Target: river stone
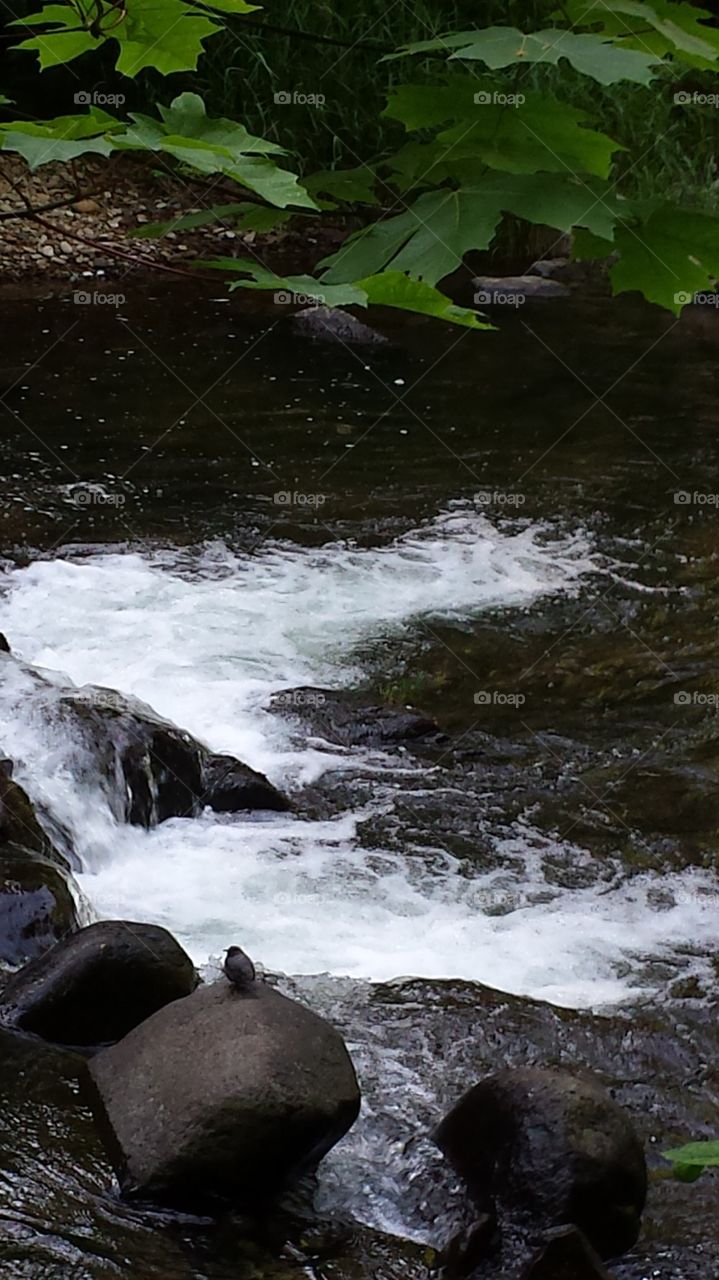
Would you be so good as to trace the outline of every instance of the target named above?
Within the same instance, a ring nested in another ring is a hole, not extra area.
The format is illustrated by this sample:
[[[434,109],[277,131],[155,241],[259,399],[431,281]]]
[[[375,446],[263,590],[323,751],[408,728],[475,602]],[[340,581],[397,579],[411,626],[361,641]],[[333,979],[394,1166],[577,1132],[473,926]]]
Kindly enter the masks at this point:
[[[39,823],[31,801],[21,786],[12,778],[13,762],[3,759],[0,763],[0,960],[11,965],[17,965],[44,951],[57,940],[78,927],[75,899],[71,890],[68,864]]]
[[[614,1256],[631,1248],[638,1236],[647,1187],[646,1163],[642,1146],[627,1115],[596,1081],[553,1070],[521,1068],[503,1070],[471,1088],[441,1122],[434,1137],[483,1210],[496,1202],[510,1218],[518,1214],[541,1229],[575,1223],[602,1257]]]
[[[66,876],[60,868],[49,860],[17,846],[7,844],[0,847],[0,961],[13,966],[18,965],[47,950],[53,943],[78,927],[75,901]]]
[[[353,315],[341,309],[320,305],[308,307],[297,312],[291,318],[291,324],[294,331],[302,336],[322,341],[350,345],[371,345],[386,344],[388,340],[385,336],[356,319]]]
[[[337,691],[307,686],[282,691],[272,696],[270,705],[273,710],[282,711],[302,719],[314,733],[329,742],[345,746],[368,746],[399,745],[429,738],[437,739],[443,736],[436,722],[424,713],[410,706],[398,707],[382,704],[369,704],[353,691]]]
[[[192,735],[157,714],[151,706],[137,699],[95,686],[85,686],[79,690],[63,693],[61,700],[66,714],[72,716],[89,742],[106,779],[113,784],[112,794],[118,819],[149,828],[171,817],[192,817],[198,815],[205,804],[224,813],[250,809],[288,809],[290,803],[260,774],[230,755],[215,755]]]
[[[474,300],[477,305],[512,305],[511,300],[523,300],[528,297],[551,298],[567,297],[570,292],[569,288],[560,282],[538,275],[526,275],[504,277],[478,276],[473,279],[475,290]]]
[[[208,754],[203,762],[202,771],[203,802],[218,812],[237,812],[245,810],[262,810],[285,811],[289,809],[289,801],[269,781],[262,773],[256,771],[229,755]]]
[[[82,734],[102,773],[111,785],[111,798],[119,820],[149,827],[175,816],[192,817],[199,813],[202,788],[201,772],[203,748],[191,735],[160,716],[147,704],[138,699],[96,686],[87,685],[75,690],[62,692],[59,701],[65,719]]]
[[[260,982],[243,995],[223,979],[163,1008],[113,1046],[100,1052],[89,1065],[99,1123],[108,1136],[108,1148],[115,1162],[122,1192],[171,1204],[195,1205],[216,1197],[242,1204],[258,1203],[275,1193],[301,1172],[312,1168],[355,1122],[361,1098],[352,1064],[340,1034],[321,1017]]]
[[[3,993],[0,1013],[5,1021],[54,1042],[67,1045],[90,1046],[116,1041],[164,1005],[192,993],[198,981],[192,961],[168,930],[152,924],[121,921],[99,921],[63,940],[28,964],[9,981]]]

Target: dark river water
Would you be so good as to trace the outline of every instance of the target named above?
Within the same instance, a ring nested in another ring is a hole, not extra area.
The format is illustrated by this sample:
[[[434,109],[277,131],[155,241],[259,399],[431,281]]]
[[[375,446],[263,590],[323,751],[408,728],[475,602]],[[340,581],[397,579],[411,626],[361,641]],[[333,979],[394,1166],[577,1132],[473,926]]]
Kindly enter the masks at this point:
[[[0,1259],[7,1276],[91,1280],[120,1276],[218,1280],[298,1271],[282,1254],[283,1240],[312,1237],[312,1272],[322,1277],[421,1276],[451,1229],[450,1195],[424,1135],[466,1087],[495,1066],[530,1062],[592,1068],[630,1109],[648,1145],[653,1180],[643,1239],[616,1276],[690,1280],[713,1276],[719,1180],[710,1174],[691,1187],[666,1180],[662,1149],[719,1132],[716,1020],[719,816],[716,655],[719,458],[715,317],[677,321],[647,307],[593,296],[517,307],[489,335],[390,319],[390,346],[359,349],[301,341],[275,309],[237,295],[229,302],[202,285],[128,289],[123,305],[74,305],[71,298],[6,303],[2,366],[0,629],[27,662],[136,694],[219,750],[233,751],[293,794],[296,811],[267,820],[173,820],[151,833],[118,827],[102,798],[75,779],[73,749],[28,713],[20,688],[0,693],[0,747],[16,761],[16,776],[74,838],[87,913],[158,921],[173,930],[210,977],[221,949],[238,937],[283,985],[343,1028],[368,1102],[359,1123],[322,1167],[313,1221],[201,1222],[123,1206],[67,1059],[4,1036],[0,1074],[7,1128],[0,1142]],[[273,693],[312,684],[428,712],[442,733],[415,748],[343,749],[304,718],[270,709]]]

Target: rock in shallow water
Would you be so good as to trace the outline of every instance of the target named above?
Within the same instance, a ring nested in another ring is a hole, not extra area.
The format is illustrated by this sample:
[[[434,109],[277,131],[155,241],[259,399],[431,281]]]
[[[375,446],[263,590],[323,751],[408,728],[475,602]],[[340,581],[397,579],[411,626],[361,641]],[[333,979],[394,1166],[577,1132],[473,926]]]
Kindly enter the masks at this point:
[[[36,705],[37,713],[80,748],[72,767],[93,777],[102,784],[117,820],[150,827],[172,817],[196,817],[206,804],[224,813],[252,809],[288,809],[290,804],[263,775],[229,755],[217,755],[186,731],[167,720],[140,699],[98,686],[88,685],[76,688],[67,681],[25,664],[7,654],[0,654],[0,678],[17,679],[23,702]]]
[[[291,326],[294,332],[301,336],[321,341],[352,346],[385,345],[388,341],[385,336],[356,319],[354,315],[341,309],[322,305],[315,305],[296,312],[291,318]]]
[[[74,897],[69,887],[67,876],[55,864],[44,858],[13,846],[6,846],[0,853],[0,961],[15,966],[43,953],[59,939],[79,927]]]
[[[9,981],[2,995],[0,1013],[5,1022],[63,1045],[90,1046],[116,1041],[149,1016],[172,1001],[190,995],[199,981],[191,959],[168,931],[156,925],[123,921],[100,921],[81,930],[33,960]]]
[[[308,724],[312,731],[327,741],[345,746],[378,746],[407,744],[421,740],[434,739],[440,740],[444,737],[437,723],[424,713],[410,706],[394,706],[386,704],[368,704],[360,693],[353,691],[338,691],[307,686],[282,691],[272,696],[270,703],[271,709],[295,716]]]
[[[250,768],[230,755],[216,754],[207,754],[203,762],[202,771],[203,802],[217,812],[233,812],[251,810],[287,811],[290,807],[289,801],[269,781],[263,774]]]
[[[563,1072],[530,1068],[502,1070],[469,1090],[441,1122],[435,1134],[439,1146],[466,1183],[482,1210],[497,1203],[510,1219],[519,1214],[535,1229],[575,1223],[602,1257],[616,1256],[634,1246],[648,1189],[644,1151],[628,1117],[598,1083]]]
[[[242,994],[222,980],[160,1010],[113,1047],[100,1052],[89,1065],[95,1111],[106,1135],[124,1193],[177,1205],[197,1205],[214,1197],[251,1206],[272,1196],[299,1174],[313,1167],[352,1125],[359,1111],[360,1095],[352,1063],[340,1034],[321,1017],[262,983],[253,984],[252,993]]]
[[[60,938],[79,926],[67,862],[40,825],[29,797],[13,779],[11,762],[3,761],[0,767],[0,960],[11,965],[17,965],[44,951]]]

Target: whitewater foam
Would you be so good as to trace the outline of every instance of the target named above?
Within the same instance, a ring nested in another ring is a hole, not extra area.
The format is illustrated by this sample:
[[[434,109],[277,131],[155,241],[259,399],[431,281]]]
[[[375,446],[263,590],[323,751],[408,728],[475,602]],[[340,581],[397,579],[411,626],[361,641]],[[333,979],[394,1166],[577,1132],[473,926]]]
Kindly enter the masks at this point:
[[[441,849],[366,850],[357,827],[371,814],[392,807],[396,777],[377,787],[373,805],[328,821],[302,821],[290,815],[172,820],[151,833],[116,825],[103,796],[78,782],[77,746],[54,734],[18,686],[0,692],[2,746],[17,762],[17,777],[71,832],[84,865],[81,884],[100,914],[152,919],[173,928],[199,962],[237,939],[268,967],[298,974],[324,972],[378,980],[403,975],[467,978],[577,1006],[620,1000],[644,980],[638,973],[647,954],[662,956],[689,939],[699,947],[710,938],[717,887],[708,875],[663,877],[676,905],[659,913],[651,908],[652,875],[608,887],[545,892],[539,833],[513,833],[522,866],[512,885],[512,909],[497,915],[495,897],[507,889],[477,867],[468,868]],[[276,543],[249,557],[216,543],[201,552],[108,554],[40,561],[10,574],[8,591],[0,600],[0,626],[24,660],[67,673],[73,681],[98,683],[137,695],[220,751],[230,751],[268,774],[280,787],[297,787],[329,769],[365,769],[382,778],[383,760],[308,743],[291,724],[264,709],[272,692],[307,683],[338,687],[361,677],[360,645],[409,632],[421,618],[467,619],[486,608],[531,608],[542,596],[578,591],[596,565],[586,538],[558,537],[531,525],[500,532],[480,513],[455,509],[389,545],[370,549],[336,543],[314,550]],[[618,977],[617,959],[626,959],[628,976]]]

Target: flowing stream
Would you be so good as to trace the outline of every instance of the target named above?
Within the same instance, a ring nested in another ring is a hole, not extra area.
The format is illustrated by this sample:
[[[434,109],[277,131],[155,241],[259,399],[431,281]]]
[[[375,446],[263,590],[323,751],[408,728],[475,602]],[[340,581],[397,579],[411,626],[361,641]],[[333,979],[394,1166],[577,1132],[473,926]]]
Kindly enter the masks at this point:
[[[414,432],[399,402],[341,493],[331,472],[374,426],[383,399],[361,363],[336,353],[326,362],[303,347],[268,348],[265,366],[242,365],[216,405],[247,449],[194,427],[162,444],[144,444],[178,421],[177,388],[162,386],[162,418],[150,432],[143,397],[163,377],[146,354],[117,390],[115,359],[136,357],[140,344],[121,329],[95,373],[88,348],[74,347],[76,373],[89,376],[78,406],[66,368],[47,359],[7,444],[7,561],[0,585],[0,627],[21,659],[51,672],[56,683],[97,684],[135,695],[218,751],[230,752],[264,772],[295,801],[292,813],[176,818],[149,832],[118,824],[75,743],[40,716],[20,676],[0,688],[0,746],[35,802],[68,832],[82,865],[78,877],[88,915],[155,921],[172,930],[210,977],[224,947],[237,941],[268,971],[343,1028],[360,1071],[365,1101],[362,1119],[323,1167],[319,1203],[393,1237],[436,1244],[439,1218],[421,1168],[433,1165],[420,1136],[472,1079],[470,996],[474,982],[575,1010],[659,1008],[677,980],[706,995],[716,983],[718,909],[713,682],[716,530],[708,510],[672,508],[672,488],[686,483],[695,443],[682,438],[686,390],[666,423],[653,383],[659,364],[640,370],[636,389],[660,462],[603,418],[574,455],[548,446],[561,431],[539,394],[546,356],[529,347],[524,399],[508,389],[514,351],[507,334],[497,338],[497,375],[479,413],[470,395],[479,372],[452,353],[433,375],[430,351],[382,357],[405,381],[415,360],[429,373],[422,413],[453,433],[448,451]],[[414,702],[436,717],[447,738],[429,747],[339,747],[271,697],[299,686],[366,690],[368,701]],[[157,1276],[151,1223],[119,1208],[91,1238],[118,1231],[143,1276]],[[54,1255],[46,1226],[40,1234],[62,1277],[115,1275],[75,1242]],[[164,317],[149,301],[126,324],[148,337],[162,332]],[[225,1277],[224,1262],[195,1260],[177,1276]],[[704,441],[704,486],[718,473],[716,434]],[[572,358],[589,361],[595,330],[591,311]],[[560,378],[554,404],[575,417],[577,395]],[[610,377],[624,349],[607,335],[602,366]],[[214,337],[228,331],[222,308],[204,303]],[[650,336],[628,316],[626,341],[646,348]],[[321,486],[332,489],[319,504],[291,500]],[[692,393],[706,418],[713,412],[698,380]],[[56,303],[49,308],[50,337],[66,318]],[[94,1214],[106,1214],[106,1192],[94,1187]],[[20,434],[27,418],[49,450]],[[280,360],[290,400],[276,387]],[[289,491],[289,511],[271,495]]]

